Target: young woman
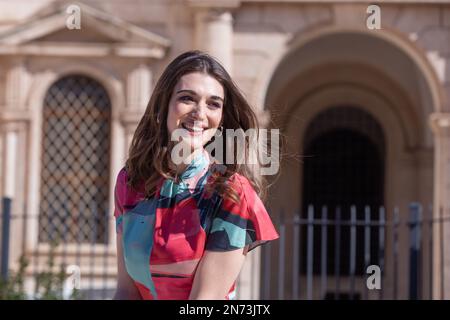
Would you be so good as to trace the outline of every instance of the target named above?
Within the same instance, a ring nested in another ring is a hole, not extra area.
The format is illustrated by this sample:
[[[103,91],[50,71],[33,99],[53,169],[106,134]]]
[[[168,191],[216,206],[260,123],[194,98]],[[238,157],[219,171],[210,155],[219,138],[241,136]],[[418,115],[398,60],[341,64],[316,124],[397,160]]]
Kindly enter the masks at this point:
[[[223,138],[226,129],[243,129],[258,128],[256,116],[223,67],[213,57],[198,51],[190,51],[180,55],[170,63],[158,81],[146,110],[135,132],[126,163],[117,176],[115,191],[115,211],[117,238],[118,268],[118,284],[114,299],[234,299],[236,287],[235,283],[245,259],[247,252],[264,243],[278,238],[278,234],[260,198],[263,188],[260,177],[252,173],[251,165],[246,163],[227,163],[221,166],[222,170],[212,170],[215,160],[205,148],[216,139]],[[177,130],[183,133],[178,142],[187,145],[191,152],[184,155],[183,161],[174,161],[174,146],[173,135]],[[250,148],[247,141],[245,147]]]

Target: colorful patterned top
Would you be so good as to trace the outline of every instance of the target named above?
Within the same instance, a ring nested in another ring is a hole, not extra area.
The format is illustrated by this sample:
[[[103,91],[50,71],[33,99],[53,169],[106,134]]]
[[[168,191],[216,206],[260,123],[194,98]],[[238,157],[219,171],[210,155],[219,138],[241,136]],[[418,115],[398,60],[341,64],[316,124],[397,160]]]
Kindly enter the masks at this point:
[[[193,283],[196,268],[205,250],[218,251],[228,251],[248,246],[248,251],[279,236],[262,202],[247,179],[243,175],[235,174],[228,181],[240,197],[240,202],[236,203],[215,193],[207,193],[205,185],[213,180],[211,157],[205,150],[190,163],[180,177],[180,182],[176,183],[171,179],[161,179],[154,197],[149,200],[144,197],[143,182],[138,191],[126,186],[127,176],[125,167],[118,173],[115,189],[115,205],[116,231],[122,235],[123,253],[127,271],[135,283],[143,299],[161,299],[184,300],[188,299]],[[225,299],[235,299],[236,284],[234,282]]]

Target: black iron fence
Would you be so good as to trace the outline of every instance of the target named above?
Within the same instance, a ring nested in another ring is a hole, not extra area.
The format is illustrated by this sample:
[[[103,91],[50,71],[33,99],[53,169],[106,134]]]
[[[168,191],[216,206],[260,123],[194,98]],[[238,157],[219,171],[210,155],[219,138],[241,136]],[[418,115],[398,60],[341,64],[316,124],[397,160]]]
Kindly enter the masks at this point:
[[[114,218],[109,210],[101,210],[96,206],[92,206],[93,210],[82,210],[78,212],[60,211],[50,215],[11,214],[11,199],[3,197],[2,202],[0,221],[1,229],[1,266],[0,299],[18,298],[25,299],[112,299],[116,287],[117,269],[115,240],[110,237],[114,231],[115,223]]]
[[[382,208],[352,206],[347,208],[308,207],[305,212],[289,215],[282,213],[275,220],[281,239],[262,246],[260,286],[260,299],[443,299],[445,282],[443,253],[444,247],[444,225],[450,220],[441,209],[438,217],[433,216],[432,208],[412,202],[404,213],[396,207],[391,213]],[[4,197],[2,201],[1,224],[1,257],[0,270],[3,288],[7,280],[17,282],[6,288],[20,293],[8,297],[79,299],[112,299],[116,285],[116,245],[111,237],[114,230],[114,219],[111,212],[103,212],[82,210],[78,213],[65,213],[65,218],[41,220],[38,215],[11,215],[11,200]],[[45,237],[33,234],[33,230],[48,233]],[[0,287],[0,298],[5,298],[5,289]],[[239,281],[237,299],[241,298]],[[21,269],[25,261],[28,265]]]
[[[444,211],[440,209],[438,217],[434,217],[431,205],[424,208],[420,203],[411,203],[405,213],[395,207],[391,212],[386,212],[385,208],[362,207],[350,206],[346,208],[338,207],[330,209],[324,206],[319,208],[309,207],[303,212],[288,216],[282,212],[278,219],[279,242],[266,245],[263,250],[262,279],[262,299],[444,299],[444,291],[444,226],[450,219],[444,216]]]

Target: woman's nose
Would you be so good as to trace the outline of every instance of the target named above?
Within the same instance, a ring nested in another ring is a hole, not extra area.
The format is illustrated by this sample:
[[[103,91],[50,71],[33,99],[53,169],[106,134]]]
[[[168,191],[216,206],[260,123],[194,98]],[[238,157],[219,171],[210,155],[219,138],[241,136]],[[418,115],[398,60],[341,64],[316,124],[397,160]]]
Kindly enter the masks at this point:
[[[200,100],[195,106],[194,113],[197,118],[202,119],[204,118],[206,114],[205,114],[207,106],[206,102],[202,100]]]

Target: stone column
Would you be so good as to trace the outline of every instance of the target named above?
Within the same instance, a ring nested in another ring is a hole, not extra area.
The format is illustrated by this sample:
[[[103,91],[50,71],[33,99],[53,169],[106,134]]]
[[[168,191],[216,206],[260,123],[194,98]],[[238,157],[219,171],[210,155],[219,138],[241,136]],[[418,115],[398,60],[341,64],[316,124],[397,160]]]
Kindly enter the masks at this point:
[[[8,197],[14,199],[16,192],[16,181],[17,159],[18,133],[13,123],[9,122],[7,123],[2,123],[1,128],[2,126],[3,152],[3,166],[2,170],[3,174],[2,177],[3,193],[2,197]]]
[[[2,166],[1,184],[2,196],[12,198],[11,214],[18,215],[18,218],[11,221],[10,228],[11,241],[10,244],[10,266],[14,268],[17,262],[19,256],[25,249],[25,243],[29,234],[31,219],[25,219],[25,215],[30,215],[30,212],[25,212],[28,208],[26,203],[27,195],[26,189],[28,168],[27,158],[29,159],[27,145],[27,132],[30,119],[30,115],[26,109],[26,99],[31,83],[31,79],[30,74],[27,68],[26,58],[22,57],[17,57],[11,59],[5,72],[5,81],[0,90],[4,90],[5,104],[4,108],[0,113],[0,117],[1,137],[3,146],[2,159],[0,162]],[[13,237],[14,234],[19,236]]]
[[[152,85],[152,73],[150,67],[144,63],[138,64],[138,65],[128,73],[127,82],[127,100],[126,111],[121,112],[120,121],[124,130],[124,137],[125,141],[124,146],[124,156],[126,159],[130,147],[133,135],[137,126],[145,111],[150,99],[153,88]]]
[[[136,110],[144,112],[150,98],[152,90],[152,74],[151,70],[149,66],[145,64],[140,64],[129,72],[127,79],[127,104],[126,108],[129,110]]]
[[[23,116],[19,110],[23,109],[27,90],[30,82],[29,75],[22,59],[15,59],[10,68],[6,70],[6,74],[4,88],[5,94],[5,108],[0,114],[0,121],[3,144],[3,158],[1,162],[3,165],[2,172],[4,173],[2,178],[3,192],[2,196],[9,197],[14,200],[17,180],[18,160],[17,158],[20,121]],[[21,162],[19,164],[25,164]]]
[[[128,156],[129,149],[131,145],[132,139],[138,124],[142,117],[143,113],[144,112],[131,112],[127,113],[123,113],[120,120],[122,125],[124,129],[124,144],[123,148],[124,152],[124,156],[123,163]]]
[[[435,148],[434,171],[434,218],[439,218],[441,214],[446,218],[450,217],[450,113],[435,113],[430,116],[430,122],[434,135]],[[434,223],[433,232],[433,241],[434,245],[433,250],[433,299],[450,299],[450,293],[450,226],[449,222]]]
[[[6,74],[5,91],[5,103],[8,109],[16,111],[25,108],[26,93],[27,93],[31,84],[31,78],[23,59],[16,59],[13,64],[8,70]]]
[[[232,48],[233,34],[232,17],[231,13],[228,9],[216,8],[201,8],[196,10],[195,15],[195,49],[203,50],[217,58],[230,74],[232,74]]]
[[[2,158],[0,162],[2,165],[1,171],[2,175],[0,180],[2,193],[0,198],[7,197],[11,199],[11,215],[18,215],[18,218],[12,219],[10,223],[9,254],[9,268],[16,269],[18,260],[20,255],[24,249],[23,247],[26,235],[23,233],[25,226],[24,213],[24,199],[23,168],[24,164],[22,154],[24,141],[22,141],[23,137],[24,129],[23,123],[16,121],[6,121],[0,114],[0,138],[2,141]]]

